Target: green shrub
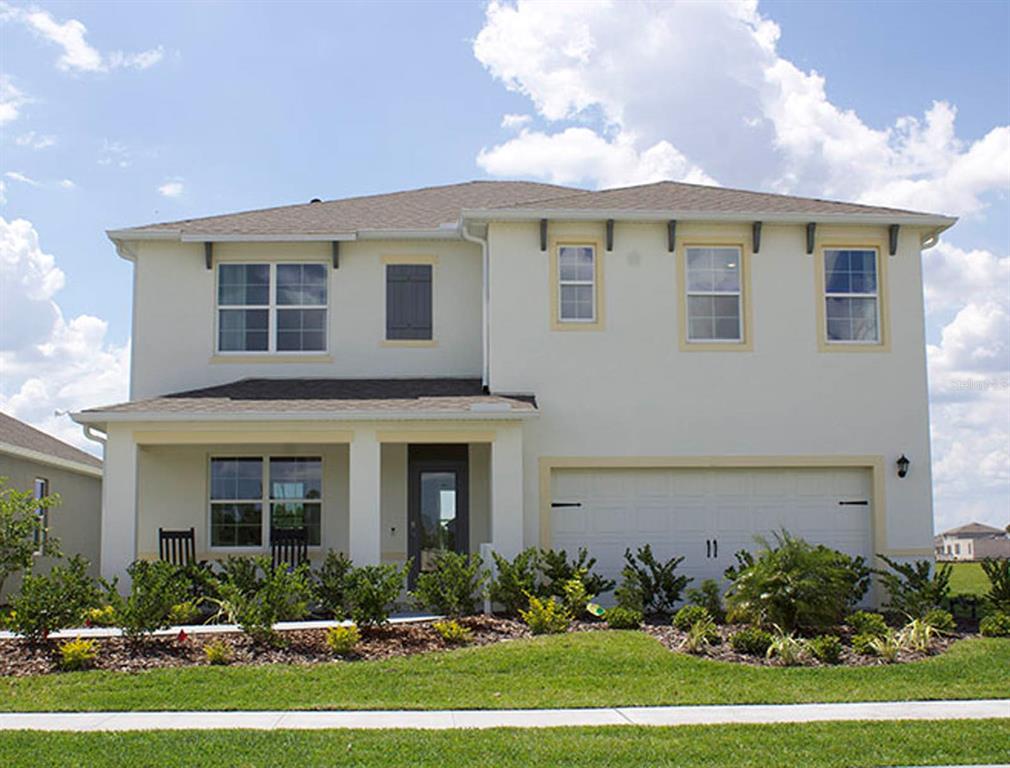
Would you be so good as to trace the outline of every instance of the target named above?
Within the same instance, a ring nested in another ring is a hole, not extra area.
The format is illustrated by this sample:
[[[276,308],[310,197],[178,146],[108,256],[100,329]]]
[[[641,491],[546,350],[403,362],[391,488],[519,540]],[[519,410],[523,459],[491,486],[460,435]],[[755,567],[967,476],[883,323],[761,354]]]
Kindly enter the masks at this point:
[[[233,659],[233,651],[231,646],[223,640],[212,640],[204,645],[203,649],[207,662],[212,665],[229,665]]]
[[[393,606],[403,587],[410,565],[409,561],[402,566],[394,564],[374,565],[353,568],[348,578],[348,605],[350,617],[358,626],[380,625],[387,621]]]
[[[609,628],[614,629],[638,629],[642,623],[643,617],[641,613],[632,609],[618,605],[606,610],[605,614],[605,618]]]
[[[730,638],[730,644],[736,652],[754,656],[765,656],[773,640],[772,635],[768,632],[758,627],[747,627],[735,633]]]
[[[335,619],[342,619],[347,616],[349,602],[348,597],[349,577],[353,567],[352,561],[341,552],[329,550],[318,571],[314,572],[316,597],[324,610]]]
[[[110,605],[106,605],[101,607],[92,608],[86,611],[84,615],[85,625],[93,627],[110,627],[115,626],[116,620],[115,609]]]
[[[899,633],[899,646],[918,652],[927,652],[938,633],[937,629],[929,624],[924,618],[911,620]]]
[[[998,611],[988,615],[981,620],[979,626],[980,633],[984,636],[991,637],[1010,637],[1010,613]]]
[[[765,627],[780,626],[787,632],[821,630],[839,624],[846,612],[864,596],[869,586],[870,572],[862,558],[854,558],[822,545],[814,546],[783,531],[775,534],[775,545],[762,538],[757,539],[761,548],[756,558],[745,551],[737,554],[738,566],[727,569],[726,576],[731,582],[727,595],[728,612]]]
[[[73,671],[85,669],[91,666],[97,658],[97,649],[95,640],[78,638],[59,644],[60,660],[60,667],[66,671]]]
[[[52,508],[60,504],[59,494],[53,494],[41,499],[36,499],[32,490],[21,491],[8,484],[7,478],[0,478],[0,592],[9,576],[31,568],[35,559],[35,552],[41,550],[41,554],[52,557],[58,557],[60,553],[58,540],[43,529],[43,518],[37,513],[41,509]],[[41,540],[41,546],[35,542]]]
[[[469,628],[462,626],[457,620],[450,620],[446,621],[437,621],[433,623],[433,627],[440,636],[444,642],[448,644],[461,645],[471,642],[472,638],[472,632]]]
[[[881,614],[867,611],[857,611],[849,616],[845,621],[853,630],[856,635],[865,635],[871,637],[878,637],[886,634],[888,627],[884,618]]]
[[[199,617],[199,609],[192,601],[188,600],[183,602],[173,605],[169,611],[167,619],[170,625],[189,625]]]
[[[130,592],[125,598],[118,593],[117,580],[106,584],[108,601],[115,611],[117,624],[128,639],[136,641],[148,633],[168,627],[171,623],[169,615],[173,607],[185,601],[188,595],[187,581],[178,567],[163,561],[136,560],[128,567],[127,572],[131,578]]]
[[[563,604],[553,596],[541,599],[534,595],[528,595],[529,606],[527,610],[520,609],[519,613],[521,618],[528,626],[534,635],[545,634],[557,634],[566,632],[571,624],[572,617]]]
[[[696,621],[687,629],[687,633],[681,644],[681,649],[689,653],[701,653],[707,646],[719,643],[720,638],[716,624],[705,612],[706,616]]]
[[[575,558],[568,561],[566,550],[539,550],[538,566],[549,593],[560,598],[564,597],[564,585],[576,578],[580,580],[587,595],[598,596],[615,588],[615,582],[593,572],[596,562],[596,558],[589,557],[588,552],[585,548],[580,548]]]
[[[776,659],[784,666],[795,666],[801,664],[807,656],[806,644],[791,633],[785,633],[778,629],[772,638],[766,653],[767,659]]]
[[[488,576],[480,556],[475,554],[469,556],[447,550],[437,555],[433,563],[433,569],[419,574],[414,592],[414,596],[419,606],[444,616],[458,617],[475,613]]]
[[[492,552],[497,573],[490,586],[490,597],[492,601],[501,605],[508,614],[515,615],[528,604],[529,596],[545,597],[549,594],[542,582],[540,571],[540,552],[535,548],[528,548],[520,553],[511,561],[496,552]]]
[[[260,564],[255,556],[230,556],[220,564],[221,570],[219,581],[223,584],[229,584],[232,588],[232,594],[236,590],[243,595],[251,596],[258,590],[261,582],[259,575],[260,571]]]
[[[585,584],[578,573],[577,575],[565,582],[562,587],[562,602],[569,614],[575,619],[580,618],[587,613],[588,605],[595,595],[587,594]]]
[[[890,613],[913,619],[925,616],[930,610],[942,607],[949,594],[950,588],[949,584],[952,568],[950,564],[943,564],[934,568],[932,561],[922,560],[911,563],[903,563],[895,561],[883,555],[877,555],[891,569],[877,571],[888,594],[887,608]]]
[[[210,563],[194,561],[180,568],[181,576],[187,586],[188,596],[188,601],[197,607],[207,601],[219,598],[220,583],[221,579],[215,574]]]
[[[281,640],[272,628],[278,621],[300,619],[306,615],[312,592],[308,565],[304,563],[294,568],[278,567],[274,568],[269,557],[260,555],[253,560],[261,577],[257,575],[255,591],[251,594],[243,593],[237,584],[230,580],[223,583],[221,587],[222,596],[240,627],[256,642],[267,645],[277,645]]]
[[[9,621],[12,630],[33,641],[44,640],[50,633],[66,628],[79,626],[87,611],[100,603],[100,593],[95,583],[87,573],[88,561],[79,555],[70,559],[66,565],[54,565],[48,574],[26,573],[23,577],[21,591],[10,600],[13,612]]]
[[[722,601],[719,583],[713,579],[704,579],[698,588],[689,588],[686,592],[686,597],[691,604],[705,608],[713,619],[717,622],[723,622],[726,616]]]
[[[886,662],[890,663],[896,661],[902,648],[902,638],[900,634],[889,628],[883,636],[871,638],[869,642],[869,648],[872,655],[876,655]]]
[[[989,589],[983,598],[988,606],[995,611],[1010,614],[1010,559],[997,560],[986,558],[981,562],[981,566],[990,583]]]
[[[672,623],[675,628],[682,631],[688,631],[697,621],[711,620],[713,618],[707,609],[701,606],[695,605],[688,605],[679,609],[675,615]]]
[[[355,648],[360,641],[360,632],[357,626],[352,624],[348,626],[337,626],[329,628],[326,633],[325,640],[327,646],[334,654],[344,656],[352,653]]]
[[[840,638],[834,635],[821,635],[807,641],[806,645],[808,650],[813,657],[822,662],[828,664],[835,664],[839,663],[843,647]]]
[[[865,633],[861,634],[856,634],[852,637],[850,642],[853,652],[862,655],[875,655],[875,651],[873,647],[873,641],[880,637],[884,636],[889,630],[885,627],[884,631],[881,635]]]
[[[952,614],[948,611],[941,609],[934,609],[926,613],[923,619],[928,625],[941,632],[950,632],[956,629],[956,623]]]
[[[667,615],[672,615],[675,605],[680,601],[682,593],[692,579],[676,573],[678,567],[684,558],[675,557],[663,562],[657,560],[653,554],[650,545],[646,544],[633,555],[630,549],[626,550],[625,557],[626,564],[622,571],[622,592],[628,596],[628,602],[632,604],[636,600],[632,596],[641,593],[641,612]],[[629,603],[628,607],[636,607]]]

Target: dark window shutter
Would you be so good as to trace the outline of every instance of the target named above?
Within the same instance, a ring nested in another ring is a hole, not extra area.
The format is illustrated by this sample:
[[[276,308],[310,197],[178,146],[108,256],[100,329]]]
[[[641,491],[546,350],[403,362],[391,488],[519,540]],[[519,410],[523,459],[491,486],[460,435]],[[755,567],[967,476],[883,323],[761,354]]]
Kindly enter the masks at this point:
[[[432,266],[428,265],[395,264],[387,265],[386,306],[386,338],[390,340],[432,340]]]

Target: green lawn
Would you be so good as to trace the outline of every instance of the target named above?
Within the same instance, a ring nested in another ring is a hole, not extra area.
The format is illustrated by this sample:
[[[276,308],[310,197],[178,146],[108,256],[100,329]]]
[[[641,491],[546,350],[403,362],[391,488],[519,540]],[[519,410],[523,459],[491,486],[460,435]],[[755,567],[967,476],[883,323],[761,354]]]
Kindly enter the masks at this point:
[[[951,563],[952,571],[950,585],[950,595],[956,595],[963,594],[980,596],[986,593],[990,587],[989,581],[982,569],[981,564],[973,562],[964,562],[960,563]]]
[[[0,764],[10,766],[89,768],[128,765],[132,766],[275,767],[409,765],[415,767],[493,766],[500,768],[546,765],[585,766],[725,766],[735,768],[802,765],[811,768],[854,766],[996,763],[1005,760],[1010,739],[1010,720],[982,721],[857,722],[792,725],[699,726],[672,728],[613,727],[532,730],[444,731],[243,731],[108,733],[5,733],[0,742]]]
[[[542,707],[846,701],[1010,697],[1010,640],[974,639],[958,642],[947,654],[919,663],[857,668],[767,668],[716,662],[671,652],[642,631],[576,633],[375,662],[318,664],[313,666],[201,667],[156,670],[134,674],[92,671],[0,680],[0,711],[351,709],[538,708]]]

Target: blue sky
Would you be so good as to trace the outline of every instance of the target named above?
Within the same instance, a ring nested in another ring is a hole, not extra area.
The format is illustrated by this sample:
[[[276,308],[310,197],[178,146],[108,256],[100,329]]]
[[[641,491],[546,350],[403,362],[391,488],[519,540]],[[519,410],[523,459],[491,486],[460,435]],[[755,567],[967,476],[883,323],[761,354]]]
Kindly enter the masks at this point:
[[[943,520],[971,514],[995,521],[1010,517],[1010,399],[998,383],[1007,378],[1010,227],[1010,68],[1008,3],[770,2],[763,3],[667,5],[424,3],[0,3],[0,62],[5,98],[16,114],[0,125],[4,221],[24,220],[7,261],[64,274],[40,300],[58,308],[68,328],[76,317],[94,318],[60,337],[67,353],[48,353],[47,364],[76,372],[62,387],[34,380],[30,345],[5,341],[0,405],[67,438],[74,429],[51,411],[80,407],[117,393],[114,371],[130,332],[130,269],[104,237],[105,228],[485,177],[529,177],[596,187],[670,177],[939,210],[963,217],[943,246],[925,255],[934,404],[934,461]],[[79,382],[90,375],[80,348],[91,344],[104,355],[102,385],[91,389]],[[12,336],[21,315],[12,298],[0,317],[0,330]],[[980,395],[951,385],[966,378],[988,382]],[[927,116],[937,101],[950,110]]]

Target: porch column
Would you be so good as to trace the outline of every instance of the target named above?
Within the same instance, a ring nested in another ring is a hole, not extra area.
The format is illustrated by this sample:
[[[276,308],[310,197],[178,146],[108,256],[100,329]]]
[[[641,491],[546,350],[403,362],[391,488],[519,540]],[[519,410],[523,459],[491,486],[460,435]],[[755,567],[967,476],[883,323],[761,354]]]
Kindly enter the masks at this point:
[[[523,509],[523,470],[522,429],[520,425],[500,426],[491,447],[491,543],[494,550],[505,557],[512,558],[523,549],[524,514]]]
[[[380,508],[381,482],[381,445],[374,430],[357,429],[350,445],[349,468],[349,556],[356,565],[378,564],[381,560],[381,531]]]
[[[133,434],[129,429],[112,427],[108,430],[103,460],[102,506],[100,552],[100,574],[110,580],[118,575],[121,589],[129,585],[126,569],[136,557],[137,491],[137,447]]]

